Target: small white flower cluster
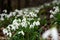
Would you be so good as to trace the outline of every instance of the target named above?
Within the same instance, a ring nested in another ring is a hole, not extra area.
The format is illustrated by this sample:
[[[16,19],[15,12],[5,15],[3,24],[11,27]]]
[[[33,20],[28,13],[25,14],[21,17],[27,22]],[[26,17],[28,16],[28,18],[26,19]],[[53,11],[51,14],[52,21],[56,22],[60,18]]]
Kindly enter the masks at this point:
[[[60,4],[60,0],[53,0],[52,3],[53,5],[57,4],[58,6]]]
[[[34,28],[34,26],[37,26],[41,24],[39,23],[41,22],[37,21],[38,22],[34,21],[33,24],[30,25],[30,28]]]
[[[3,34],[7,35],[7,36],[11,37],[12,35],[11,31],[7,30],[8,29],[3,29]]]
[[[59,7],[57,6],[52,8],[56,10],[52,11],[54,10],[50,10],[50,13],[53,13],[50,15],[50,19],[51,18],[55,17],[52,15],[55,15],[58,11],[59,13]]]
[[[44,32],[46,33],[43,33],[42,37],[45,39],[49,37],[49,34],[52,38],[52,40],[58,40],[58,32],[56,28],[56,27],[53,28],[46,31]]]
[[[22,21],[20,19],[16,20],[18,19],[15,19],[12,24],[9,24],[6,29],[3,29],[3,33],[10,37],[12,36],[12,34],[11,30],[14,30],[14,32],[17,28],[18,30],[19,23],[17,23]]]
[[[31,9],[28,8],[27,9],[17,10],[17,9],[13,12],[8,13],[10,14],[6,14],[7,12],[7,10],[3,10],[4,13],[0,14],[1,18],[0,16],[0,20],[4,20],[4,15],[6,18],[10,18],[12,16],[16,16],[17,17],[21,16],[32,17],[37,17],[37,14],[35,13],[38,13],[40,8],[35,8],[37,9],[33,8],[29,8]]]
[[[40,25],[40,22],[39,21],[40,21],[38,17],[36,21],[34,20],[34,18],[30,18],[31,19],[24,17],[22,19],[19,18],[19,19],[15,19],[13,20],[12,24],[9,24],[6,29],[3,29],[3,33],[6,34],[7,36],[10,35],[9,37],[11,37],[12,36],[12,32],[11,31],[16,31],[16,29],[19,29],[19,27],[25,27],[25,28],[28,27],[29,24],[29,28],[34,28],[34,26],[39,26]],[[34,21],[31,23],[31,20],[34,20]],[[24,35],[23,32],[19,32],[19,33],[22,33]],[[10,33],[9,35],[8,33]],[[7,35],[8,34],[8,35]]]
[[[52,8],[56,10],[52,11],[54,10],[50,10],[50,13],[55,14],[58,12],[59,12],[59,7],[57,6]]]

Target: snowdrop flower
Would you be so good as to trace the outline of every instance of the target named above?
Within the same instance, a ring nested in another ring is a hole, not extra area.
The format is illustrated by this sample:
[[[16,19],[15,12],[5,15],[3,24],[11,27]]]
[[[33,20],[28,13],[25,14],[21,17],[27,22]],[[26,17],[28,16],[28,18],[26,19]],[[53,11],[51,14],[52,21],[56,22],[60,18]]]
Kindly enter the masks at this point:
[[[34,27],[36,24],[35,20],[33,23]]]
[[[17,10],[16,8],[15,12],[19,12],[18,8]]]
[[[58,12],[59,12],[59,7],[57,6],[52,8],[55,9],[54,11],[50,10],[50,13],[55,14]]]
[[[21,24],[16,22],[14,23],[12,24],[18,26]]]
[[[9,37],[13,36],[12,35],[11,31],[9,34]]]
[[[29,12],[25,11],[24,10],[24,14],[27,14]]]
[[[32,24],[31,23],[30,28],[34,28],[34,25]]]
[[[36,26],[40,25],[40,22],[39,21],[35,22],[34,20],[33,25],[35,26],[36,24]]]
[[[3,34],[5,34],[10,37],[12,36],[12,33],[10,31],[9,33],[7,29],[3,29]]]
[[[51,18],[55,17],[51,14],[50,17]]]
[[[36,15],[32,14],[31,13],[31,17],[34,17]]]
[[[7,13],[7,10],[3,10],[3,12]]]
[[[28,9],[25,9],[25,11],[28,11]]]
[[[7,15],[7,18],[9,18],[13,15],[13,11],[12,13],[11,11],[9,15]]]
[[[57,6],[52,8],[55,9],[55,12],[59,12],[59,7]]]
[[[9,31],[11,29],[9,25],[8,24],[7,28]]]
[[[51,34],[51,30],[48,30],[44,32],[42,36],[42,38],[47,39],[45,38],[49,38],[47,37]]]
[[[3,34],[9,33],[8,32],[8,30],[7,29],[3,29]]]
[[[29,12],[30,15],[34,14],[34,12]]]
[[[13,23],[20,23],[21,21],[21,19],[15,19],[14,18]]]
[[[40,25],[40,22],[38,20],[36,23],[36,26]]]
[[[11,29],[12,30],[16,31],[14,30],[16,30],[15,25],[14,27],[11,23],[10,25],[8,25]]]
[[[17,21],[17,19],[15,19],[14,18],[13,23],[16,23]]]
[[[18,29],[18,26],[20,25],[16,25],[15,23],[13,24],[12,25],[16,28],[14,29]]]
[[[4,15],[6,18],[7,14],[0,14],[1,16],[0,20],[4,20]]]
[[[29,20],[30,21],[35,19],[32,18],[27,18],[27,20]]]
[[[18,19],[14,19],[13,22],[13,24],[20,25],[18,24],[22,21],[20,19],[16,20]]]
[[[33,14],[35,18],[36,16],[37,18],[37,14]]]
[[[19,23],[18,23],[16,19],[15,19],[12,24],[15,25],[19,26],[21,24]]]
[[[26,22],[22,22],[21,25],[21,26],[26,28],[27,27],[27,23]]]
[[[23,17],[22,22],[25,22],[26,20],[26,18],[24,18]]]
[[[4,19],[2,16],[0,19],[1,20],[3,21]]]
[[[20,10],[17,15],[17,17],[22,16],[23,16],[23,10]]]
[[[51,32],[52,40],[58,40],[58,35],[59,37],[57,29],[55,28],[57,27],[55,27],[51,29]]]
[[[21,22],[21,19],[18,19],[18,22]]]
[[[14,17],[16,14],[16,12],[11,13],[13,14]]]
[[[12,33],[10,32],[6,34],[8,35],[7,36],[11,37],[12,35]]]
[[[55,14],[57,14],[51,10],[50,9],[50,13]]]
[[[22,33],[20,34],[24,35],[24,32],[23,31],[19,31],[18,34]]]
[[[38,13],[39,11],[40,10],[36,10],[34,11]]]

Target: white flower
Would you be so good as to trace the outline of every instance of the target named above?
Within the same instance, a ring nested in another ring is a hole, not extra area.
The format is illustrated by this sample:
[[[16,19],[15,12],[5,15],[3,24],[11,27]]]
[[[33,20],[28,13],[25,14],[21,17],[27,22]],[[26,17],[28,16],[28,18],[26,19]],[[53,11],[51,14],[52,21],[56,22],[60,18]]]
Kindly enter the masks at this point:
[[[12,30],[16,30],[15,25],[14,27],[11,23],[10,25],[8,25],[11,29]]]
[[[28,11],[28,9],[23,9],[26,11]]]
[[[18,13],[16,16],[16,17],[23,16],[23,10],[19,10],[17,11]]]
[[[2,16],[0,19],[1,20],[3,21],[4,19]]]
[[[59,12],[59,7],[57,6],[52,8],[55,9],[54,11],[50,10],[50,13],[55,14],[58,12]]]
[[[1,17],[0,20],[4,20],[4,15],[6,18],[7,14],[0,14]]]
[[[3,29],[3,34],[5,34],[10,37],[12,36],[12,33],[6,29]]]
[[[34,12],[29,12],[30,16],[33,17],[37,17],[36,13],[35,15]]]
[[[27,27],[27,23],[26,22],[22,22],[21,25],[21,26],[26,28]]]
[[[8,24],[7,28],[9,31],[11,29],[9,25]]]
[[[12,15],[15,16],[16,14],[16,12],[13,12]]]
[[[9,33],[8,32],[8,30],[7,29],[3,29],[3,34]]]
[[[34,27],[36,24],[35,20],[33,23]]]
[[[55,12],[59,12],[59,7],[57,6],[52,8],[55,9]]]
[[[14,29],[18,29],[18,25],[14,24],[11,24],[16,28]]]
[[[36,10],[34,11],[38,13],[39,11],[40,10]]]
[[[27,20],[29,20],[30,21],[35,19],[32,18],[27,18]]]
[[[13,23],[20,23],[21,21],[21,19],[15,19],[14,18]]]
[[[18,34],[22,33],[20,34],[24,35],[24,32],[23,31],[19,31]]]
[[[34,14],[34,17],[37,17],[37,14]]]
[[[48,30],[44,32],[42,36],[42,38],[47,39],[45,38],[49,38],[47,37],[51,34],[51,30]]]
[[[10,32],[6,34],[8,35],[7,36],[11,37],[12,35],[12,33]]]
[[[51,29],[51,32],[52,40],[58,40],[58,35],[59,37],[57,29],[55,28],[57,27],[55,27]]]
[[[18,19],[18,22],[21,22],[21,19]]]
[[[24,18],[23,17],[22,22],[25,22],[26,20],[26,18]]]
[[[24,10],[24,14],[27,14],[29,12],[25,11]]]
[[[40,25],[40,22],[38,20],[36,23],[36,26]]]
[[[50,13],[55,14],[57,13],[55,12],[51,10],[50,9]]]
[[[51,18],[55,17],[51,14],[50,17]]]
[[[31,23],[30,28],[34,28],[34,25],[32,24]]]
[[[3,10],[3,12],[7,13],[7,10]]]
[[[16,8],[15,12],[19,12],[18,8],[17,10]]]
[[[11,31],[9,34],[9,37],[13,36],[12,35]]]
[[[7,14],[7,18],[11,18],[9,17],[13,16],[13,12],[10,12],[8,16]]]
[[[29,12],[29,14],[33,14],[33,12]]]

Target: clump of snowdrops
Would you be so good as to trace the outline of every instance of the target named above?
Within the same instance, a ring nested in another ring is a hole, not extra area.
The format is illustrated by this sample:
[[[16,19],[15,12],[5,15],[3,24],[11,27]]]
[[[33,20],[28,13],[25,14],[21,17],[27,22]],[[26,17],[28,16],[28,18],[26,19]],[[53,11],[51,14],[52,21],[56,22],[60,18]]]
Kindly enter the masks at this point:
[[[48,8],[48,6],[52,6],[53,8],[55,10],[51,10],[48,12],[52,13],[50,15],[50,21],[51,19],[50,23],[51,22],[50,26],[52,27],[46,31],[42,34],[42,38],[44,38],[42,40],[43,40],[47,39],[49,35],[52,37],[52,40],[58,40],[58,33],[57,28],[60,29],[59,27],[60,23],[60,5],[58,1],[58,4],[56,0],[52,2],[52,5],[50,4],[45,4],[38,8],[34,8],[30,9],[31,8],[21,10],[17,10],[17,8],[14,12],[10,12],[10,14],[6,14],[7,11],[5,10],[2,11],[6,13],[4,14],[0,14],[1,17],[0,20],[3,20],[1,21],[5,20],[3,16],[5,16],[5,17],[7,20],[11,18],[13,16],[14,17],[9,25],[7,25],[7,27],[3,29],[3,33],[4,35],[9,37],[9,39],[7,40],[41,40],[40,38],[41,36],[39,32],[40,30],[40,32],[44,29],[39,29],[41,26],[40,27],[41,23],[39,22],[43,21],[43,23],[45,26],[44,21],[46,20],[42,20],[39,18],[41,18],[38,14],[40,9],[44,7],[47,6]],[[43,11],[42,10],[42,12],[43,12]],[[43,19],[44,19],[44,18],[43,17]],[[52,34],[52,32],[53,32],[53,33]],[[44,5],[45,5],[45,6],[44,6]]]

